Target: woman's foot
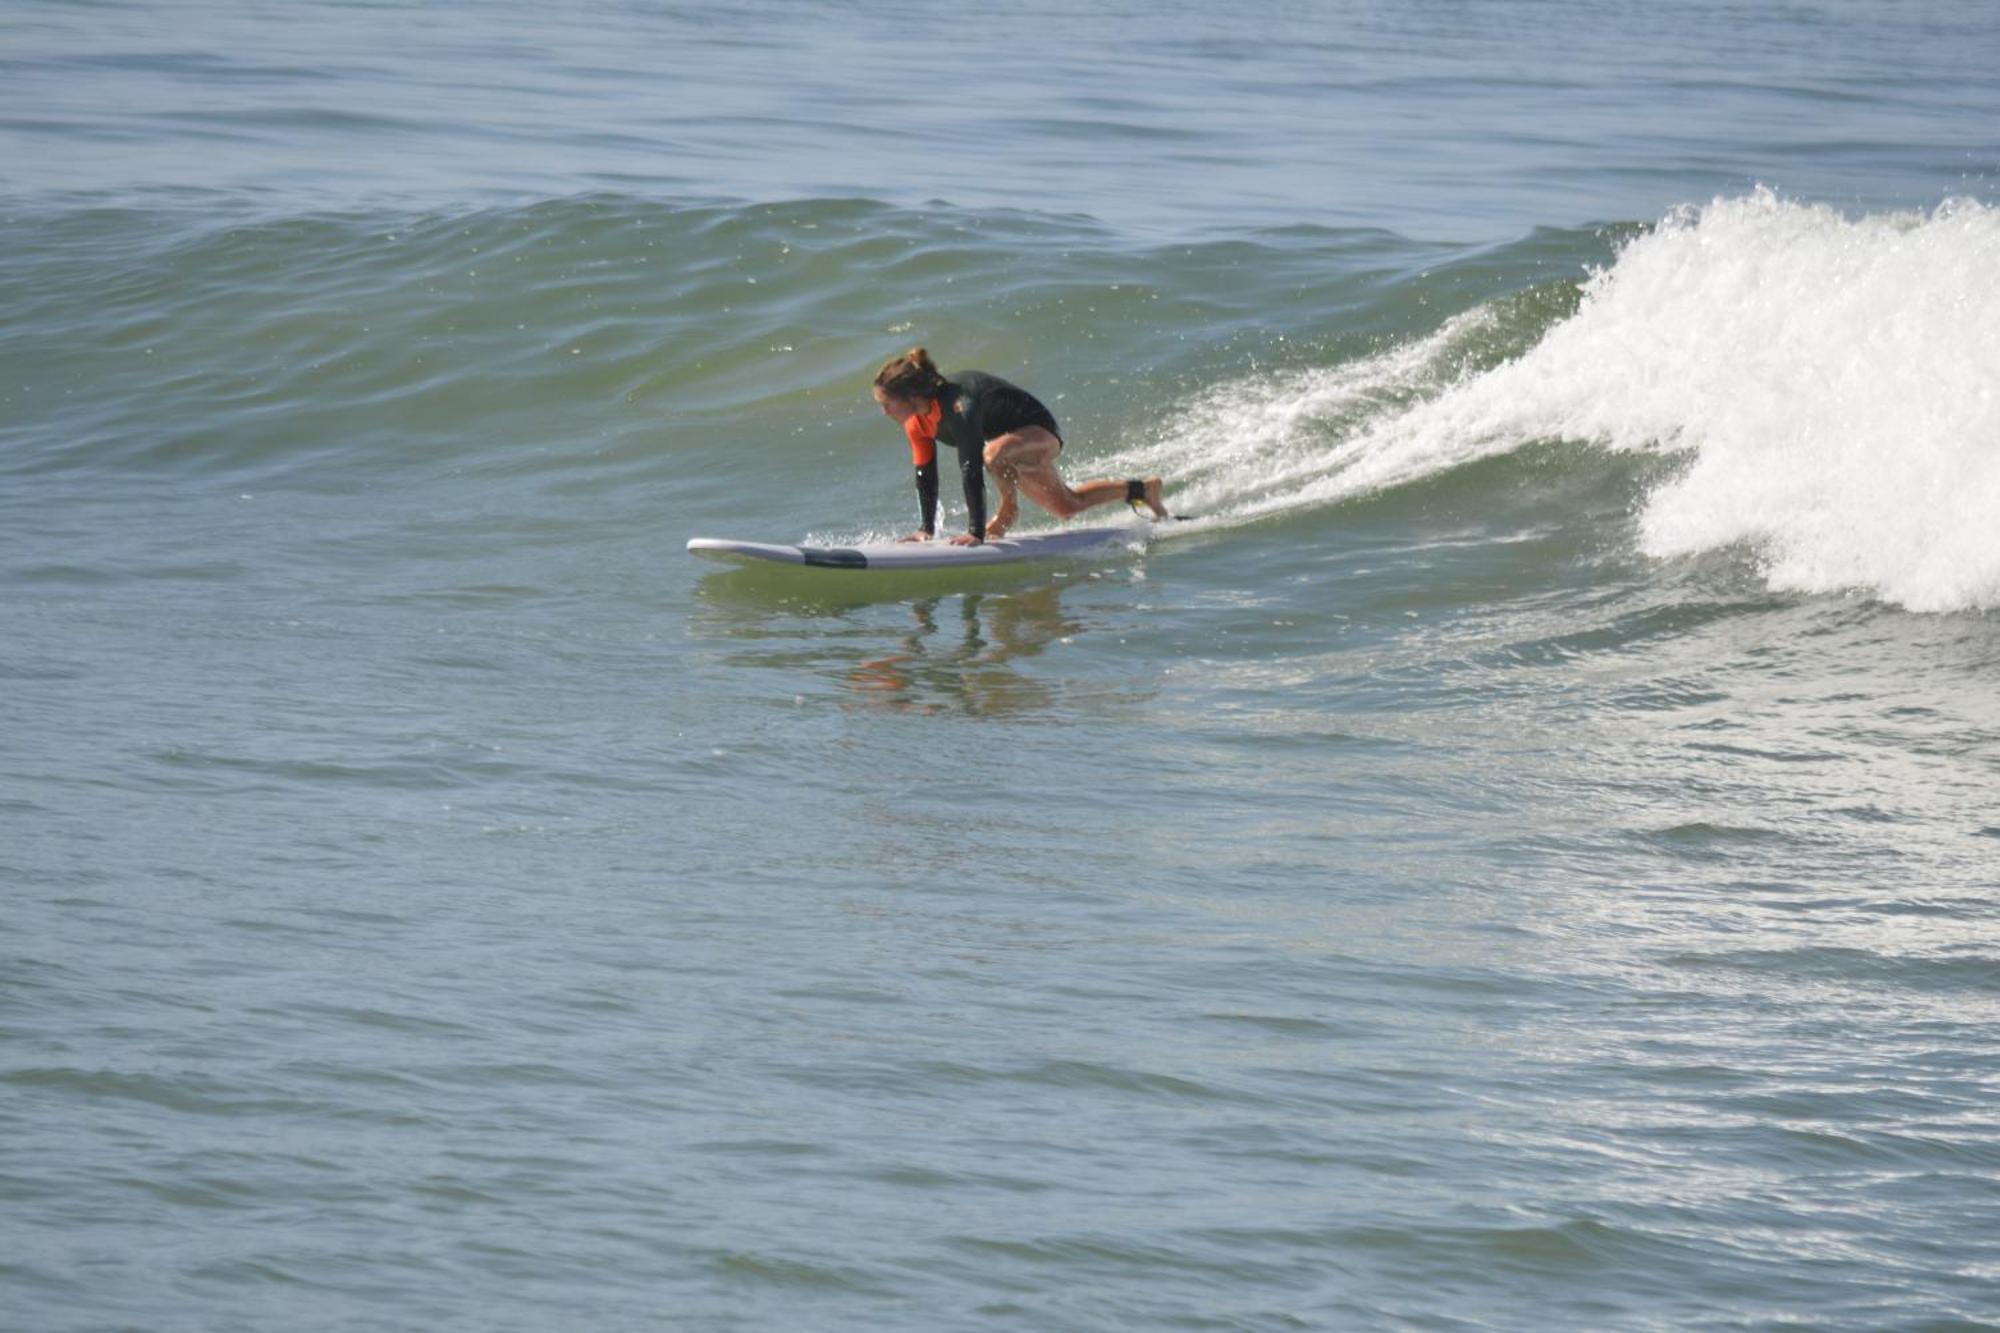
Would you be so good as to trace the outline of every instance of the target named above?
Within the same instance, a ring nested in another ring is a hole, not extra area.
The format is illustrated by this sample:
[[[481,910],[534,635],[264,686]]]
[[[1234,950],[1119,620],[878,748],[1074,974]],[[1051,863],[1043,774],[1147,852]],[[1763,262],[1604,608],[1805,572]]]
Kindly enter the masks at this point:
[[[1156,521],[1171,518],[1170,514],[1163,504],[1163,485],[1161,477],[1154,476],[1129,482],[1129,490],[1138,494],[1128,494],[1128,501],[1137,512],[1142,504],[1152,511],[1150,515]]]
[[[1003,495],[997,510],[988,520],[986,527],[986,533],[989,540],[996,539],[1004,535],[1018,519],[1018,503],[1013,495]]]

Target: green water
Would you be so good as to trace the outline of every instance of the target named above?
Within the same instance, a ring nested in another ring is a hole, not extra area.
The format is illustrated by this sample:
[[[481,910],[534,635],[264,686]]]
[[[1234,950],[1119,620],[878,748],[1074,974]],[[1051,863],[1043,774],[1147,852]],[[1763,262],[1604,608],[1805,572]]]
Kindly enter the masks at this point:
[[[7,15],[0,397],[0,1326],[26,1328],[1971,1328],[2000,1324],[2000,980],[1994,388],[2000,295],[1981,8],[1734,10],[1284,11],[1261,21],[1104,5],[1007,17],[935,58],[946,76],[1023,69],[1039,110],[931,99],[874,10],[602,8],[578,25],[516,7],[196,7],[178,32],[146,7],[41,5]],[[914,344],[1027,384],[1062,418],[1071,477],[1159,472],[1190,521],[1096,562],[952,576],[718,570],[685,556],[689,536],[850,542],[912,526],[907,447],[866,393],[881,359]],[[930,179],[885,179],[881,127],[937,105]],[[987,165],[940,151],[980,129]]]

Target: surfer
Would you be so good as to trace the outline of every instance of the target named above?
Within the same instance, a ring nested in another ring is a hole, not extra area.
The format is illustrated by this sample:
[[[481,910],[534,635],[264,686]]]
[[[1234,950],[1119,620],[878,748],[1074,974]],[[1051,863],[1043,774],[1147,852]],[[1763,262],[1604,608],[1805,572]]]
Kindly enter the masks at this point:
[[[884,413],[902,425],[912,448],[923,527],[900,540],[909,542],[929,540],[935,536],[938,495],[937,445],[940,440],[957,451],[968,515],[968,533],[950,539],[957,545],[975,545],[1004,536],[1018,517],[1018,494],[1023,492],[1056,517],[1066,519],[1093,507],[1125,499],[1136,508],[1143,504],[1157,520],[1170,517],[1161,500],[1162,484],[1160,477],[1093,480],[1072,489],[1054,467],[1063,443],[1055,418],[1043,404],[1026,391],[994,375],[968,370],[948,379],[940,373],[925,348],[916,348],[887,362],[874,379],[873,396]],[[1001,495],[997,512],[988,521],[983,473],[992,470]]]

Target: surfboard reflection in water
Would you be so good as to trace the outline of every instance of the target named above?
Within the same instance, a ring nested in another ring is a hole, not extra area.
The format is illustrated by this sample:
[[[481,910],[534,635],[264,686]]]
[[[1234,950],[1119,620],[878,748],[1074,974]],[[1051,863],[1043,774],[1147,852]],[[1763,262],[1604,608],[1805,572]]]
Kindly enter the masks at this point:
[[[1131,689],[1129,681],[1106,682],[1091,671],[1066,671],[1060,657],[1068,649],[1087,650],[1093,619],[1064,605],[1071,586],[1061,582],[994,592],[971,592],[856,605],[817,598],[786,598],[776,604],[717,591],[705,629],[724,637],[740,637],[747,645],[726,655],[727,665],[815,675],[846,690],[850,708],[984,717],[1085,714],[1148,697],[1152,691]]]
[[[955,599],[956,610],[939,597],[915,602],[908,608],[912,623],[896,652],[859,663],[845,676],[846,684],[857,693],[856,705],[924,713],[957,712],[983,716],[1031,714],[1051,708],[1060,686],[1015,669],[1012,663],[1044,654],[1050,647],[1083,631],[1083,622],[1063,613],[1060,587],[1051,586],[1009,595],[967,594]]]

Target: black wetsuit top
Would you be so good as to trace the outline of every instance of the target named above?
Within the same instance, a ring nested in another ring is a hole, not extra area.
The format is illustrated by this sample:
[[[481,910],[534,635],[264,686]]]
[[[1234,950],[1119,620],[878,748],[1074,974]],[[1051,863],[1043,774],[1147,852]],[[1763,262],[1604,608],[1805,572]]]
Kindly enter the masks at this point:
[[[957,450],[968,515],[968,530],[983,542],[986,524],[983,451],[986,442],[1027,426],[1039,426],[1061,439],[1058,424],[1048,408],[1026,391],[997,376],[968,370],[950,378],[937,396],[938,412],[934,439]],[[934,454],[915,468],[924,532],[934,532],[938,493],[938,468]]]

